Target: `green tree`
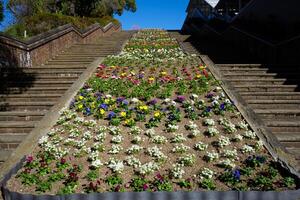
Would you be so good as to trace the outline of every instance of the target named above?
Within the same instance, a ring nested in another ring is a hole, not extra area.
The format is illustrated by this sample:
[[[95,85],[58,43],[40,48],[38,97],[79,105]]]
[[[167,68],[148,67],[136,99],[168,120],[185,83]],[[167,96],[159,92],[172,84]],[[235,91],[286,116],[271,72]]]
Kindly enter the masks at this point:
[[[3,7],[4,3],[3,0],[0,0],[0,22],[3,20],[4,16],[4,5]]]
[[[90,17],[94,17],[113,16],[113,14],[121,15],[124,10],[135,12],[136,10],[136,4],[135,0],[9,0],[8,7],[15,16],[16,18],[20,20],[24,17],[42,13],[60,13],[66,15],[73,16]]]

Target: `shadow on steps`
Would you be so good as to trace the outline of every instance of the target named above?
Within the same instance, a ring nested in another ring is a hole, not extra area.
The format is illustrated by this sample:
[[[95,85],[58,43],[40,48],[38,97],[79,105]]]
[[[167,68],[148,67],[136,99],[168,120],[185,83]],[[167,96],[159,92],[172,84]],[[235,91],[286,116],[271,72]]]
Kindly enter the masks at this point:
[[[33,83],[35,80],[35,74],[33,73],[28,74],[24,72],[24,70],[18,66],[18,62],[16,57],[15,56],[11,51],[11,50],[4,46],[1,46],[0,51],[0,111],[6,111],[7,109],[8,104],[7,100],[4,96],[11,94],[9,93],[20,94],[24,92],[33,85]]]

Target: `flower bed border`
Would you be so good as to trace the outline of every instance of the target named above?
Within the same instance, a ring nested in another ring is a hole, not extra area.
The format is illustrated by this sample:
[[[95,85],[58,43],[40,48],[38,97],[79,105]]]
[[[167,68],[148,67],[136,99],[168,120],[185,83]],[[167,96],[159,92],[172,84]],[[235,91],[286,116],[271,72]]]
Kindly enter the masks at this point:
[[[3,198],[6,200],[97,200],[136,200],[140,199],[145,200],[184,200],[199,200],[203,199],[208,200],[252,200],[267,199],[271,200],[275,199],[286,200],[297,200],[300,196],[300,189],[291,191],[285,191],[281,192],[271,191],[262,192],[258,191],[249,191],[245,192],[239,191],[210,191],[174,192],[110,192],[100,193],[82,194],[60,195],[40,195],[22,194],[17,192],[13,192],[6,188],[6,184],[8,180],[21,169],[26,158],[25,155],[4,177],[0,183]]]

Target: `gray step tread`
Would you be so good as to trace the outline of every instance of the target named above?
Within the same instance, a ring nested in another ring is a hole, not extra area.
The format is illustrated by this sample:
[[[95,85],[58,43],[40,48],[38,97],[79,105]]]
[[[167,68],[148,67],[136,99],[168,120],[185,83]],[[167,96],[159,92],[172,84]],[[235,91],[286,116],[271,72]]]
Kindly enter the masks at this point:
[[[299,86],[297,85],[267,85],[264,84],[260,85],[237,85],[233,87],[240,88],[254,88],[259,87],[259,88],[263,87],[268,88],[295,88]]]
[[[35,121],[30,121],[26,122],[20,121],[15,121],[9,122],[11,121],[6,122],[8,121],[0,121],[0,128],[13,128],[17,127],[18,128],[34,128],[34,127],[37,122]]]
[[[4,161],[8,159],[12,153],[14,151],[12,150],[0,150],[0,161]]]
[[[226,67],[230,66],[231,68],[231,66],[238,67],[236,66],[241,67],[258,67],[263,65],[261,64],[251,64],[253,63],[245,64],[223,64],[217,63],[219,64],[214,64],[219,67],[219,66],[223,67],[222,66]]]
[[[42,111],[37,111],[39,112],[31,111],[3,111],[5,112],[0,112],[0,116],[42,116],[46,114],[48,112]]]
[[[276,104],[300,104],[300,100],[275,100],[277,99],[269,100],[259,100],[253,99],[255,100],[246,100],[247,103],[252,104],[271,104],[275,103]]]
[[[265,120],[264,119],[264,123],[268,126],[277,127],[300,127],[300,121],[296,120],[298,121],[293,120],[283,121],[284,120],[279,121],[271,120],[273,121]]]
[[[42,105],[40,106],[48,105],[50,106],[55,104],[57,102],[49,101],[48,102],[46,101],[38,102],[35,101],[31,102],[2,102],[4,103],[0,102],[0,106],[2,104],[8,106],[37,106]]]
[[[61,97],[61,95],[57,94],[8,94],[4,95],[0,95],[0,98],[40,98],[55,97]]]
[[[290,95],[297,96],[299,95],[300,97],[300,92],[282,92],[280,91],[276,92],[272,92],[268,91],[270,92],[239,92],[243,97],[243,95],[247,96],[245,95],[258,96],[283,96]]]
[[[0,134],[0,143],[11,143],[16,142],[20,143],[21,142],[26,138],[28,134],[12,133],[8,133],[10,134]]]
[[[30,90],[41,90],[45,91],[50,90],[66,90],[70,87],[60,87],[62,86],[58,87],[54,87],[50,86],[52,87],[35,87],[29,88],[25,91]],[[9,87],[11,88],[7,88],[12,90],[16,89],[20,89],[17,87]]]
[[[254,109],[255,113],[260,114],[300,114],[300,110],[290,109]]]
[[[280,141],[288,141],[293,142],[293,141],[297,142],[295,141],[300,141],[300,131],[299,133],[291,132],[279,132],[281,133],[276,133],[275,135],[278,139]]]

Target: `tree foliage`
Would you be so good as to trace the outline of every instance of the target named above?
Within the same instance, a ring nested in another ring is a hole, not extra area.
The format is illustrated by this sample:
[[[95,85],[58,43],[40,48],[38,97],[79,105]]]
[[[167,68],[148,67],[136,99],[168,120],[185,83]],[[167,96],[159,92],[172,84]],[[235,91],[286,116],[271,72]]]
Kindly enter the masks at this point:
[[[32,16],[36,14],[47,13],[59,13],[70,16],[91,17],[97,18],[98,17],[109,16],[113,16],[113,14],[121,15],[124,10],[135,12],[136,10],[136,4],[135,0],[9,0],[8,7],[15,16],[19,20],[23,18],[23,17]]]
[[[4,16],[4,8],[3,4],[4,4],[3,0],[0,0],[0,22],[3,20]]]

